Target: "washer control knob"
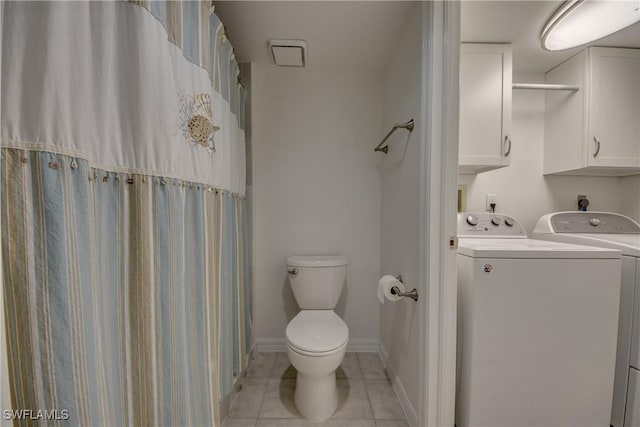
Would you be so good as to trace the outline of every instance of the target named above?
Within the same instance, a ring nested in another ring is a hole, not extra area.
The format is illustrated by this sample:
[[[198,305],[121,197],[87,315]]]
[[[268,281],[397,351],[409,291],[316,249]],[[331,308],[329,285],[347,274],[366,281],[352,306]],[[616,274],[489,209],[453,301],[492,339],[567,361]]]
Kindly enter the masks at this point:
[[[498,217],[494,217],[491,219],[491,223],[496,226],[499,226],[501,222],[501,219]]]
[[[509,218],[505,218],[504,221],[507,226],[511,227],[515,224],[514,223],[513,219]]]
[[[601,224],[601,220],[598,218],[591,218],[589,221],[590,225],[594,226],[595,227],[600,225]]]
[[[470,225],[474,226],[478,224],[478,219],[476,216],[472,215],[468,215],[466,218],[466,222]]]

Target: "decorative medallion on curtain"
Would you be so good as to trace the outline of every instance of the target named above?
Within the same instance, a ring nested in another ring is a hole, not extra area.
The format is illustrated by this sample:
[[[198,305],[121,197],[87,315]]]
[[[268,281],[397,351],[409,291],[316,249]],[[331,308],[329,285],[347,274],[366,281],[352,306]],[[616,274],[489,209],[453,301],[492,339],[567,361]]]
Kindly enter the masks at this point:
[[[1,187],[3,283],[11,396],[14,409],[22,411],[23,424],[57,417],[72,425],[219,425],[219,401],[230,392],[235,378],[245,367],[252,342],[248,295],[244,144],[244,92],[238,81],[239,69],[223,28],[208,2],[3,2],[1,131],[2,143]]]

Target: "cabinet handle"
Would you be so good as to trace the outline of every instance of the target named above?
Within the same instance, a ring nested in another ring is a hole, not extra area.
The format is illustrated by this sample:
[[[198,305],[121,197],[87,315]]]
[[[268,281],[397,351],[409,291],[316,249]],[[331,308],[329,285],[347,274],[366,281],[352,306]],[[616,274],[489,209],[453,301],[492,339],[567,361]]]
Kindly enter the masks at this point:
[[[599,140],[595,137],[593,139],[595,143],[596,149],[593,155],[594,158],[598,156],[600,150],[601,144]]]
[[[504,141],[506,146],[507,142],[508,144],[507,148],[508,147],[505,151],[505,152],[504,156],[507,157],[510,155],[511,147],[511,141],[509,137],[507,136],[505,136],[505,140]]]

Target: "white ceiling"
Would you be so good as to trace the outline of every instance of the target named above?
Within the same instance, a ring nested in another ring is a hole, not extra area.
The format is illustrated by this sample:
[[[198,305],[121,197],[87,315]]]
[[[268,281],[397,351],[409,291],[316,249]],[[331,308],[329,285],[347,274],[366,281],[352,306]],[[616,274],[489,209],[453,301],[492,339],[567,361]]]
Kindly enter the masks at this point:
[[[511,43],[513,47],[513,64],[515,73],[526,72],[544,72],[552,68],[580,51],[583,47],[576,48],[558,52],[547,52],[540,47],[540,34],[545,23],[564,1],[463,1],[461,9],[461,42],[492,42]],[[633,47],[640,48],[640,22],[621,31],[591,44],[597,46]]]
[[[227,29],[227,33],[235,49],[237,59],[241,62],[271,63],[267,47],[267,39],[301,39],[307,41],[307,67],[313,69],[321,68],[383,71],[398,41],[402,28],[415,5],[413,2],[390,1],[215,1],[215,11]]]
[[[228,35],[234,46],[239,62],[271,63],[267,47],[267,39],[304,39],[308,45],[308,68],[348,69],[355,70],[384,71],[409,15],[417,12],[416,2],[390,1],[215,1],[216,12],[226,26]],[[461,40],[465,42],[494,42],[509,43],[513,44],[514,72],[544,72],[578,52],[581,48],[558,52],[546,52],[540,46],[539,35],[546,21],[559,6],[563,0],[543,1],[490,1],[477,0],[461,2]],[[602,46],[640,47],[640,22],[633,26],[592,44]]]

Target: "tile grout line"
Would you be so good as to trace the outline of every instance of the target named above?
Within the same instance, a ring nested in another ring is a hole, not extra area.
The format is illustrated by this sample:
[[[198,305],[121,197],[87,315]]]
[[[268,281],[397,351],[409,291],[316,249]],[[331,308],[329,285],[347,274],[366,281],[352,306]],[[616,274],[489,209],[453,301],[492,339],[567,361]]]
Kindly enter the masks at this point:
[[[271,369],[270,373],[267,376],[265,387],[258,412],[256,418],[256,427],[257,425],[257,421],[262,418],[260,418],[260,414],[262,410],[266,396],[269,385],[270,380],[271,380],[277,365],[278,354],[276,351],[275,355],[273,365],[270,369]]]
[[[371,411],[372,417],[374,421],[374,425],[378,426],[377,425],[376,419],[371,400],[369,392],[369,387],[366,380],[365,381],[364,373],[361,367],[360,362],[360,358],[359,354],[361,353],[356,353],[358,364],[362,378],[364,386],[365,386],[365,392],[367,396],[367,402],[369,403],[369,407]]]
[[[364,374],[362,370],[360,362],[359,354],[357,351],[355,354],[359,373],[360,373],[360,377],[364,380]]]

